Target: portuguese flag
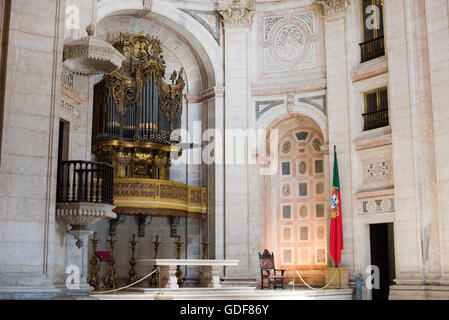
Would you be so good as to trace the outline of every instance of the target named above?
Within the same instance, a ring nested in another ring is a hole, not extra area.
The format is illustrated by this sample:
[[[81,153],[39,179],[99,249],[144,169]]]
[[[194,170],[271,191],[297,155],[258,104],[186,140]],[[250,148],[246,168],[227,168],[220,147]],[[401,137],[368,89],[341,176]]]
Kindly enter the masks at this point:
[[[331,205],[332,210],[331,213],[330,241],[330,254],[335,263],[335,266],[338,267],[341,263],[341,252],[343,249],[343,239],[342,216],[341,197],[338,164],[337,156],[336,147],[334,147],[334,160],[333,183]]]

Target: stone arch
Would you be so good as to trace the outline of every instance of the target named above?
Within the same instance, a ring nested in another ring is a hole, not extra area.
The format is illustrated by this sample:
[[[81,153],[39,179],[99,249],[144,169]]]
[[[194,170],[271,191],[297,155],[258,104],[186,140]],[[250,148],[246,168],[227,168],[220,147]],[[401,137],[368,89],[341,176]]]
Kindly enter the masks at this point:
[[[323,285],[325,274],[324,270],[328,265],[328,241],[327,202],[329,172],[327,167],[326,152],[319,147],[327,144],[327,120],[324,114],[308,105],[297,105],[289,107],[283,105],[274,108],[261,117],[257,125],[261,129],[279,129],[279,139],[277,161],[278,169],[277,173],[271,176],[263,177],[258,180],[258,193],[260,197],[259,216],[260,222],[260,246],[275,252],[276,264],[281,268],[287,270],[287,279],[291,280],[295,270],[299,270],[308,283],[319,285]],[[308,134],[303,143],[295,134],[304,132]],[[317,137],[320,143],[315,145]]]
[[[292,106],[288,106],[284,104],[275,107],[265,114],[257,121],[256,126],[259,129],[269,129],[273,127],[277,122],[281,121],[286,118],[293,115],[300,115],[308,117],[314,121],[321,130],[324,140],[324,144],[328,144],[329,140],[328,123],[327,116],[321,111],[314,107],[304,103],[299,103]]]
[[[180,66],[184,68],[187,82],[186,90],[190,93],[198,93],[208,87],[208,77],[203,63],[198,64],[191,51],[177,36],[169,32],[159,25],[145,19],[139,19],[128,16],[116,16],[104,18],[98,25],[98,37],[110,42],[118,38],[121,32],[128,32],[136,34],[143,31],[151,36],[156,36],[160,39],[164,54],[165,60],[167,64],[167,74],[170,74],[173,70],[179,70]],[[171,68],[174,59],[178,65]]]
[[[129,29],[140,33],[142,29],[139,25],[140,22],[145,31],[149,23],[162,28],[174,38],[186,45],[190,55],[190,60],[194,60],[199,69],[199,75],[201,78],[201,85],[198,89],[194,87],[190,93],[198,94],[216,86],[223,86],[223,78],[222,50],[211,34],[197,21],[191,16],[167,3],[154,3],[150,12],[143,12],[142,0],[136,0],[122,1],[116,0],[104,0],[98,5],[97,22],[101,26],[103,22],[112,17],[120,17],[129,19],[128,23],[137,23],[134,25],[127,24],[133,28]],[[190,73],[190,77],[193,78],[198,75]]]

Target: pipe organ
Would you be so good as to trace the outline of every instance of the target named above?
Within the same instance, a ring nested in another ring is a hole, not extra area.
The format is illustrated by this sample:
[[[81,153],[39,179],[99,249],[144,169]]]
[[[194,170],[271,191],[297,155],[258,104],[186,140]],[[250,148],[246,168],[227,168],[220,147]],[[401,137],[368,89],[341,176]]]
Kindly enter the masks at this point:
[[[171,154],[179,154],[181,149],[176,146],[181,141],[176,132],[181,126],[181,117],[185,85],[183,69],[172,72],[168,84],[165,80],[166,67],[160,41],[142,33],[136,35],[122,34],[112,45],[126,57],[121,69],[105,76],[95,87],[94,98],[93,133],[93,151],[99,160],[114,165],[114,203],[116,207],[116,213],[131,214],[151,214],[177,216],[204,217],[206,196],[205,189],[170,182]]]

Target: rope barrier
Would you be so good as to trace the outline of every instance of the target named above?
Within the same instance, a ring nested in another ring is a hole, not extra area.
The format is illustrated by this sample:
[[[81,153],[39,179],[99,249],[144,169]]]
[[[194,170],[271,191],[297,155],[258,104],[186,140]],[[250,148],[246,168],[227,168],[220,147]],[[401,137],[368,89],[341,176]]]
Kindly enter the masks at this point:
[[[151,276],[156,272],[159,270],[157,269],[155,269],[149,274],[143,278],[131,284],[127,285],[127,286],[112,290],[106,291],[94,291],[90,293],[92,294],[104,294],[116,292],[126,289],[135,285],[145,280]]]
[[[297,274],[301,280],[309,289],[319,291],[324,290],[330,286],[330,285],[335,279],[338,273],[338,271],[335,271],[335,273],[333,277],[329,282],[328,284],[321,288],[314,288],[307,284],[298,271],[297,269],[296,272]]]

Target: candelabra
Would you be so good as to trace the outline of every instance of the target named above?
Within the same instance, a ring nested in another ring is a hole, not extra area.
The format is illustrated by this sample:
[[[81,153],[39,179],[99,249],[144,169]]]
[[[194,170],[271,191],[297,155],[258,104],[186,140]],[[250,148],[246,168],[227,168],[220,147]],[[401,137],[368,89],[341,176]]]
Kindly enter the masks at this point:
[[[108,241],[110,249],[110,259],[108,262],[109,267],[104,280],[104,283],[107,288],[111,288],[116,289],[115,268],[114,269],[115,263],[114,250],[116,241],[111,234],[110,237]]]
[[[149,283],[150,287],[157,287],[159,283],[159,273],[157,272],[150,277]],[[155,238],[156,238],[154,242],[153,241],[154,247],[154,259],[156,260],[158,257],[159,249],[161,245],[161,244],[159,241],[159,235],[156,235]],[[156,264],[153,268],[153,271],[157,269],[158,267]]]
[[[207,236],[205,236],[203,242],[203,259],[206,260],[208,259],[208,249],[209,245]]]
[[[100,266],[100,262],[96,255],[97,247],[99,240],[97,240],[97,233],[95,232],[92,241],[91,239],[92,245],[92,250],[93,254],[89,261],[90,267],[89,273],[87,281],[90,286],[94,288],[97,292],[100,288],[99,271]]]
[[[177,266],[176,276],[178,280],[178,284],[181,288],[184,284],[184,283],[182,271],[180,266]],[[178,238],[177,242],[175,242],[177,249],[177,259],[181,259],[181,253],[182,247],[184,243],[181,240],[181,236],[178,236]]]
[[[136,236],[137,235],[133,234],[132,239],[133,240],[128,242],[130,243],[132,252],[131,257],[129,263],[130,267],[131,267],[129,271],[129,277],[128,284],[132,284],[132,283],[136,282],[137,278],[137,273],[135,269],[136,264],[135,257],[135,253],[136,243],[137,245],[138,241],[136,241]]]

